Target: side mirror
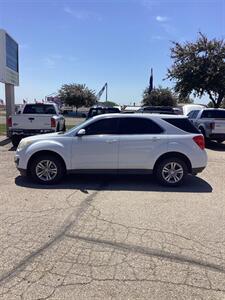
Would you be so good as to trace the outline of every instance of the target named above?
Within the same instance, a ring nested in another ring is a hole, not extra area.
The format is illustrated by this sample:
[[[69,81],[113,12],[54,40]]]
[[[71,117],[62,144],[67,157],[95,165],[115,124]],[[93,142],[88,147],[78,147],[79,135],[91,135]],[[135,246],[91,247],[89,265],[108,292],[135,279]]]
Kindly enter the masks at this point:
[[[86,134],[86,130],[84,129],[80,129],[77,133],[76,135],[79,137],[81,137],[85,135]]]

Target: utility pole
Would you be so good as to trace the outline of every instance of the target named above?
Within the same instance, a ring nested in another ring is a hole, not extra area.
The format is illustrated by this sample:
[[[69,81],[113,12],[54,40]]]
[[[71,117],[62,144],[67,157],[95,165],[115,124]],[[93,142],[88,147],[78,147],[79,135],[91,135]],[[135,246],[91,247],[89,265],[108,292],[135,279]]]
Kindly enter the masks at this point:
[[[107,103],[108,99],[108,83],[106,83],[106,100],[105,100]]]

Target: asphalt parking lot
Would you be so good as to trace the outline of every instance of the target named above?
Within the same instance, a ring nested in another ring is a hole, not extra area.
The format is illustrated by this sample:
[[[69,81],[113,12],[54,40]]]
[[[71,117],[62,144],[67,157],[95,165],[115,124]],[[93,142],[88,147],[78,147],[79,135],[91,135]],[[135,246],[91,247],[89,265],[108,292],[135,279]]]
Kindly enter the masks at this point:
[[[33,184],[20,176],[14,165],[13,157],[14,152],[10,144],[0,143],[0,299],[163,299],[225,299],[225,145],[211,144],[207,150],[209,160],[207,169],[197,177],[191,177],[183,187],[169,189],[160,187],[151,176],[70,176],[57,186],[45,187]]]

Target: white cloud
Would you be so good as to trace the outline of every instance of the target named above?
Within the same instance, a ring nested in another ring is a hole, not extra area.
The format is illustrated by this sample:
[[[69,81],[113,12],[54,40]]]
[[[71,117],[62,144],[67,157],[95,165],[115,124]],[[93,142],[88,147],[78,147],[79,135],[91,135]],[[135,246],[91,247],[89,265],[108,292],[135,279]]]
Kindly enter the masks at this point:
[[[47,57],[43,58],[43,60],[42,60],[44,64],[47,68],[51,68],[49,69],[55,68],[55,67],[59,61],[60,60],[63,58],[61,55],[57,54],[52,54],[54,55],[51,55]]]
[[[63,8],[64,12],[70,15],[78,20],[83,20],[94,19],[100,21],[102,20],[101,16],[98,14],[94,13],[90,11],[84,10],[78,10],[72,9],[68,6],[67,6]]]
[[[156,21],[164,23],[162,22],[165,22],[169,21],[169,18],[165,16],[161,16],[159,15],[157,16],[156,17]]]
[[[19,44],[19,46],[20,50],[24,50],[30,47],[29,46],[29,45],[25,43],[23,43]]]
[[[43,62],[47,68],[54,68],[56,63],[55,60],[49,57],[47,57],[43,59]]]
[[[172,36],[176,36],[178,32],[177,29],[178,28],[176,28],[172,25],[170,24],[165,23],[161,24],[162,27],[167,34]]]
[[[139,0],[137,0],[143,7],[149,10],[151,10],[155,7],[159,5],[159,3],[155,2],[157,1],[147,0],[140,0],[140,3]]]
[[[155,40],[161,41],[167,39],[163,36],[159,35],[152,36],[152,39]]]

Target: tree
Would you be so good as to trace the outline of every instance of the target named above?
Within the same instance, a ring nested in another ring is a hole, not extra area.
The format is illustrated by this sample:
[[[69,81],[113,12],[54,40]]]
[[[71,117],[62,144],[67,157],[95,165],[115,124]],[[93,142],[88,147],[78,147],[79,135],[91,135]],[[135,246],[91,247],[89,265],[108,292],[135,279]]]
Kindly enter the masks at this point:
[[[144,106],[152,105],[150,106],[175,106],[177,102],[177,97],[172,92],[169,88],[163,88],[159,86],[159,87],[152,90],[150,94],[149,93],[149,88],[147,88],[144,90],[142,103],[143,103]]]
[[[90,90],[85,84],[64,84],[59,91],[59,96],[65,104],[76,107],[76,111],[79,107],[83,106],[87,106],[87,107],[91,106],[97,102],[97,99],[94,91]]]
[[[180,103],[192,104],[194,101],[189,95],[185,97],[180,95],[181,94],[177,94],[177,102]]]
[[[106,101],[104,102],[103,102],[105,106],[111,107],[116,106],[117,106],[119,105],[112,101]]]
[[[171,80],[175,80],[175,92],[178,92],[180,95],[185,97],[189,95],[193,92],[194,96],[202,97],[204,94],[208,94],[209,97],[213,104],[216,108],[220,106],[225,96],[225,44],[224,40],[216,40],[218,39],[209,40],[206,36],[199,32],[199,36],[196,42],[186,42],[183,46],[179,43],[173,42],[173,46],[171,49],[171,57],[174,61],[172,67],[168,70],[167,77]]]

